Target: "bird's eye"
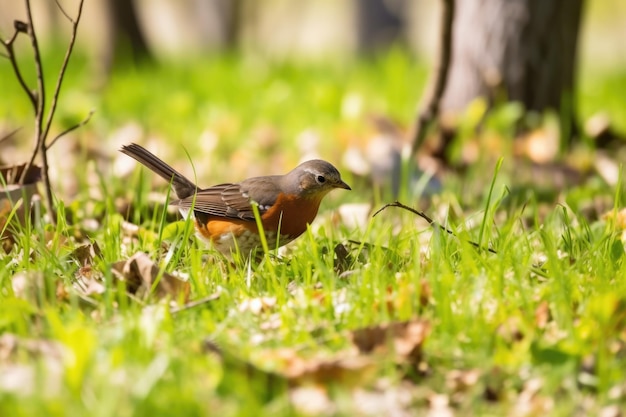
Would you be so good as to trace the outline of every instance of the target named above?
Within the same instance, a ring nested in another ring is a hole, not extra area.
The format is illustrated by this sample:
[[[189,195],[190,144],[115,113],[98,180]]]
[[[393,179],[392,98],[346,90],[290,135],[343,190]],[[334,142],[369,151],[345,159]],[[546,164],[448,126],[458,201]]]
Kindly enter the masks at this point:
[[[325,177],[321,175],[317,175],[316,177],[316,181],[321,184],[325,183],[326,179]]]

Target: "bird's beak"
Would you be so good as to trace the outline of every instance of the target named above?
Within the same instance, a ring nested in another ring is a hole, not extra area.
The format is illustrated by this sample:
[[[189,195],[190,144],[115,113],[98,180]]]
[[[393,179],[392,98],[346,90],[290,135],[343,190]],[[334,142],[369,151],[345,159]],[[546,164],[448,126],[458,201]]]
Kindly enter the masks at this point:
[[[336,188],[340,188],[348,190],[351,190],[351,187],[343,181],[339,181],[335,186]]]

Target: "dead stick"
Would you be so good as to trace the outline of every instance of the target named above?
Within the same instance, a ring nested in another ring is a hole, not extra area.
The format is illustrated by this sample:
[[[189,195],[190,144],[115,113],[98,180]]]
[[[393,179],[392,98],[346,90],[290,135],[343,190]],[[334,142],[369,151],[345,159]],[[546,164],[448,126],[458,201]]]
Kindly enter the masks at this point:
[[[412,150],[412,155],[415,155],[423,143],[429,127],[439,116],[440,104],[447,82],[451,60],[452,48],[452,28],[454,16],[455,6],[454,0],[442,0],[441,30],[440,35],[440,51],[435,68],[434,75],[430,80],[425,94],[422,103],[417,120],[414,135]]]
[[[374,213],[372,217],[374,217],[384,210],[390,207],[398,207],[417,215],[427,221],[432,227],[438,226],[441,230],[446,232],[451,235],[456,237],[455,233],[451,230],[433,220],[423,212],[416,210],[397,201],[396,202],[387,204],[380,209]],[[471,241],[466,241],[476,248],[484,250],[482,246],[475,242]],[[489,247],[485,249],[491,253],[497,254],[497,252]]]
[[[93,108],[89,113],[87,117],[80,122],[74,125],[60,133],[53,139],[50,142],[47,146],[47,149],[49,149],[61,138],[74,130],[75,130],[81,127],[89,122],[94,112]]]

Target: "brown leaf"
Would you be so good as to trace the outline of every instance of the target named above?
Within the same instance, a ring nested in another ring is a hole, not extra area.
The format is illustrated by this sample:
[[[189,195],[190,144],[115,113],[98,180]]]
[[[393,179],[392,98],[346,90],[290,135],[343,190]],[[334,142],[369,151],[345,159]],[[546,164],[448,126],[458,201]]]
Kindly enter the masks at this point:
[[[559,152],[559,132],[556,126],[550,125],[530,131],[515,141],[516,152],[526,157],[532,161],[540,164],[554,161]]]
[[[506,319],[503,323],[499,325],[497,329],[497,333],[505,342],[510,343],[514,343],[519,342],[524,339],[525,335],[522,327],[522,323],[520,318],[516,316],[511,316]]]
[[[363,356],[357,356],[355,357],[347,357],[332,359],[315,359],[306,361],[302,359],[296,361],[292,361],[289,367],[284,370],[283,375],[294,385],[319,384],[325,385],[332,384],[340,384],[344,386],[352,386],[363,385],[366,381],[370,379],[374,372],[375,364],[371,359]]]
[[[0,167],[0,239],[2,242],[2,246],[6,253],[10,251],[15,241],[14,237],[11,230],[11,223],[20,224],[24,224],[25,220],[31,213],[30,209],[38,194],[36,184],[40,180],[41,170],[38,166],[31,166],[26,175],[24,181],[24,185],[19,185],[20,178],[26,167],[24,163],[23,165]]]
[[[626,230],[626,208],[623,208],[616,212],[613,209],[607,212],[602,215],[602,219],[606,221],[613,221],[617,229],[622,231]]]
[[[105,292],[105,287],[102,281],[103,275],[93,268],[93,263],[96,258],[102,258],[102,253],[96,241],[92,243],[83,245],[76,248],[70,255],[78,263],[79,267],[75,275],[75,280],[73,283],[74,288],[85,296],[90,296],[96,294],[101,294]]]
[[[418,363],[421,358],[422,346],[430,329],[429,323],[425,320],[415,319],[415,320],[404,322],[394,322],[355,330],[351,332],[352,341],[362,354],[388,354],[391,347],[398,360],[408,360],[414,363]]]
[[[456,392],[461,392],[465,391],[469,388],[474,386],[479,380],[481,376],[481,372],[477,369],[465,370],[455,370],[457,369],[449,371],[446,375],[446,384],[451,391]]]
[[[102,253],[97,242],[93,242],[88,244],[82,245],[74,249],[70,255],[73,259],[74,258],[81,267],[89,266],[93,265],[94,259],[102,257]]]
[[[545,328],[547,324],[551,317],[551,315],[548,302],[544,300],[538,306],[535,311],[535,323],[537,327],[541,329]]]
[[[169,296],[176,299],[182,295],[184,303],[188,300],[190,286],[188,282],[181,280],[175,276],[165,271],[161,272],[160,268],[143,252],[138,252],[126,261],[119,261],[112,265],[112,270],[115,276],[126,283],[128,293],[146,296],[152,291],[153,284],[158,280],[153,292],[158,298],[163,298]]]
[[[255,298],[244,299],[239,305],[238,308],[240,312],[244,312],[248,311],[255,315],[258,315],[263,312],[271,312],[276,306],[277,301],[275,297],[259,297]]]

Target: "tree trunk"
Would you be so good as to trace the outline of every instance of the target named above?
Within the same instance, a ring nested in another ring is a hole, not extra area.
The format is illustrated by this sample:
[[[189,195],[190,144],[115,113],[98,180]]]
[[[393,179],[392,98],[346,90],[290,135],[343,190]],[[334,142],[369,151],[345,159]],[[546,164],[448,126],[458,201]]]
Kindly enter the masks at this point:
[[[358,51],[366,53],[387,48],[397,42],[401,37],[404,30],[405,22],[403,16],[406,9],[405,0],[357,0],[355,3],[357,15],[357,39]]]
[[[486,97],[490,104],[502,99],[521,102],[528,111],[544,112],[549,109],[555,110],[561,117],[562,138],[569,142],[575,129],[575,92],[576,61],[578,36],[584,0],[457,0],[455,4],[455,18],[453,23],[452,56],[447,83],[440,104],[440,116],[459,115],[471,101],[478,97]]]

